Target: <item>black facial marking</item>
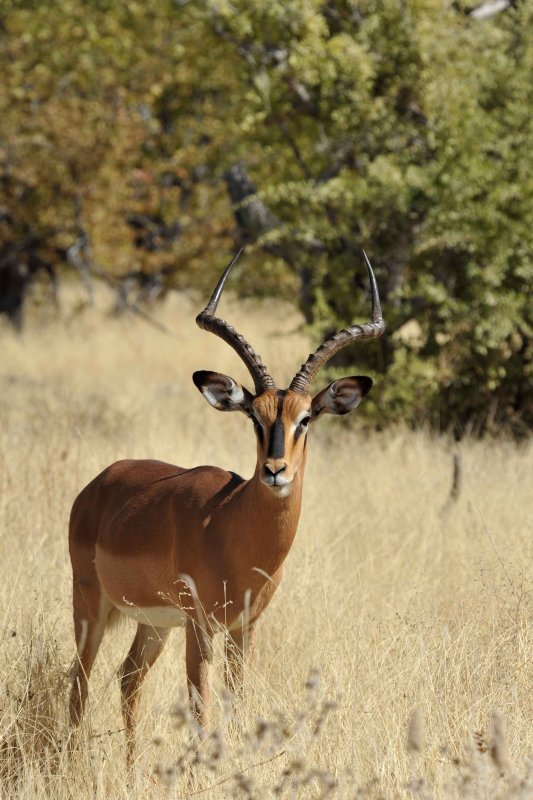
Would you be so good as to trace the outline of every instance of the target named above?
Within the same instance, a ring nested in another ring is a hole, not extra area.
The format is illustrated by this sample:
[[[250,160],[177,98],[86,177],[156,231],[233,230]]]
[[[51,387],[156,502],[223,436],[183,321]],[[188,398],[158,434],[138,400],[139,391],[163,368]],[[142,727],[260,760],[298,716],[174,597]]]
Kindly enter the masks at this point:
[[[271,429],[271,435],[269,445],[268,457],[274,459],[284,457],[284,442],[285,436],[283,423],[281,419],[282,415],[284,396],[284,392],[279,390],[278,395],[279,400],[276,418]]]
[[[257,434],[260,443],[263,444],[264,440],[264,433],[262,425],[254,418],[256,417],[251,416],[254,426],[254,428]]]

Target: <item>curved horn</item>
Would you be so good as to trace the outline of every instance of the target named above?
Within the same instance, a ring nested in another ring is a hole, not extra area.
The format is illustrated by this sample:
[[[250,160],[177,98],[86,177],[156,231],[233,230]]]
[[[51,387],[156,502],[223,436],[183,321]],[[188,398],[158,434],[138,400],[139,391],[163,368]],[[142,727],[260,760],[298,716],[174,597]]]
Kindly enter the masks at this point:
[[[379,337],[385,332],[385,324],[382,314],[377,285],[371,265],[364,250],[363,254],[366,262],[370,281],[372,309],[372,322],[359,325],[353,325],[328,338],[317,350],[314,354],[310,354],[308,358],[293,379],[290,385],[291,390],[302,393],[308,393],[311,382],[321,367],[325,364],[339,351],[345,347],[359,340]]]
[[[242,336],[228,323],[224,320],[214,316],[227,278],[232,268],[242,251],[242,248],[225,269],[206,307],[195,319],[199,327],[220,337],[235,350],[247,367],[254,382],[256,394],[260,394],[268,389],[275,389],[275,384],[267,369],[259,356]]]

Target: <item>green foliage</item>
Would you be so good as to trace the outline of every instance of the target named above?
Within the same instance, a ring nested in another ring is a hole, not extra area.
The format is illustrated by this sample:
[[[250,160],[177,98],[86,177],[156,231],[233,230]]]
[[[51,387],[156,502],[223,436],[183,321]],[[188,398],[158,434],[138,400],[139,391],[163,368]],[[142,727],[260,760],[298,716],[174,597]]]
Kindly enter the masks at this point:
[[[533,14],[526,3],[481,25],[438,0],[386,1],[378,2],[310,2],[285,4],[210,3],[214,19],[241,57],[249,76],[261,74],[246,132],[250,147],[256,146],[256,164],[247,153],[265,201],[285,223],[278,237],[310,239],[321,242],[321,257],[313,268],[315,320],[323,331],[369,315],[359,249],[365,246],[375,264],[390,333],[388,341],[354,354],[358,363],[387,373],[379,420],[406,419],[414,424],[424,418],[462,433],[467,425],[481,431],[505,425],[522,434],[533,419],[531,380],[533,371],[531,286],[533,230],[533,185],[529,167],[532,136],[531,42]],[[416,337],[403,334],[415,325]]]
[[[528,293],[533,275],[533,180],[529,164],[532,136],[533,11],[526,1],[486,21],[472,20],[461,3],[438,0],[254,0],[204,0],[200,3],[66,0],[62,4],[4,3],[0,24],[0,56],[4,78],[0,88],[0,155],[4,196],[0,225],[1,248],[32,235],[57,258],[83,235],[90,241],[93,262],[108,273],[124,274],[133,270],[167,275],[167,285],[208,287],[239,239],[245,243],[249,254],[240,289],[248,293],[278,292],[292,296],[300,282],[300,304],[319,335],[368,316],[368,294],[360,250],[365,247],[375,267],[389,332],[386,340],[344,352],[340,363],[383,373],[379,405],[366,404],[366,413],[380,424],[401,419],[416,424],[423,420],[462,433],[468,426],[480,431],[509,427],[522,434],[532,422],[533,312]],[[241,162],[257,191],[233,206],[239,228],[235,226],[223,176]],[[255,204],[268,211],[268,224],[244,224],[241,215]],[[138,232],[131,218],[148,220],[154,231]]]
[[[217,43],[205,54],[202,36],[190,23],[182,24],[183,12],[171,0],[156,3],[124,2],[115,4],[67,0],[60,4],[17,3],[3,13],[0,52],[4,79],[0,88],[0,157],[3,167],[6,213],[3,240],[20,238],[31,232],[49,247],[67,249],[81,234],[88,236],[95,265],[109,274],[176,267],[176,285],[187,285],[199,256],[205,255],[211,235],[227,247],[231,216],[222,187],[209,186],[212,176],[208,173],[219,145],[212,105],[222,85],[226,99],[232,80],[217,78],[212,69]],[[135,230],[129,221],[138,214],[144,218],[149,235],[151,227],[165,230],[173,224],[179,225],[179,248],[170,236],[148,247],[135,246]],[[168,133],[169,119],[179,118],[179,135]],[[208,136],[202,123],[206,115],[211,117]]]

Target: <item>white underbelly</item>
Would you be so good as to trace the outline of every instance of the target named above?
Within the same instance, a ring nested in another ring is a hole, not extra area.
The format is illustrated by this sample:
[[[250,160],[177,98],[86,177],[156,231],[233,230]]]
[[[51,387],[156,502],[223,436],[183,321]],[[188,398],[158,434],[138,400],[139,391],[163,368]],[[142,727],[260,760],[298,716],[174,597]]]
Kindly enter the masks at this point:
[[[132,605],[116,605],[116,608],[122,613],[140,623],[158,628],[185,626],[188,617],[186,612],[175,606],[165,606],[143,607]]]

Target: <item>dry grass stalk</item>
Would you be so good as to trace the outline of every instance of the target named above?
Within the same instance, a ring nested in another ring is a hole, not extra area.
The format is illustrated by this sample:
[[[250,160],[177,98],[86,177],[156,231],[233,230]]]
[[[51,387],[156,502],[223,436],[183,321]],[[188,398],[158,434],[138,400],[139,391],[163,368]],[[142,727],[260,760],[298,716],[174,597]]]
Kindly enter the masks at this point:
[[[423,717],[419,709],[415,708],[411,713],[408,729],[407,740],[407,752],[419,755],[422,753],[424,745],[424,734]]]
[[[494,710],[492,716],[490,754],[491,758],[500,775],[504,775],[508,772],[510,767],[507,741],[505,725],[505,720],[502,713],[498,710]]]

